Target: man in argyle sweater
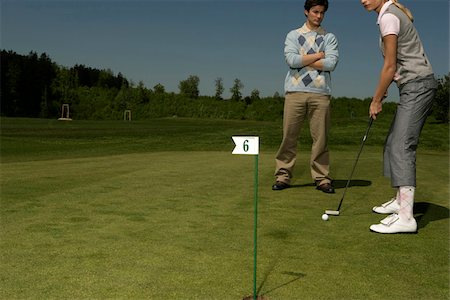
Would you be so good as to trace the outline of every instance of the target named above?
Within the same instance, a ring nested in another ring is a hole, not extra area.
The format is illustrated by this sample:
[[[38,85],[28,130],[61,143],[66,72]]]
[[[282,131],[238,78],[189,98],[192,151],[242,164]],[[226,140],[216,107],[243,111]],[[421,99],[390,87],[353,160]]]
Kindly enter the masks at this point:
[[[310,161],[311,176],[319,190],[326,193],[334,193],[331,177],[329,175],[329,163],[328,136],[330,124],[330,106],[331,84],[330,72],[334,70],[338,61],[338,43],[336,38],[332,33],[328,33],[320,26],[328,7],[328,0],[306,0],[304,12],[307,20],[303,26],[288,33],[285,42],[284,55],[289,68],[285,81],[285,99],[283,125],[283,139],[276,157],[276,181],[272,188],[274,190],[282,190],[290,186],[296,160],[297,146],[297,140],[305,118],[309,119],[311,137],[313,141],[312,145]]]

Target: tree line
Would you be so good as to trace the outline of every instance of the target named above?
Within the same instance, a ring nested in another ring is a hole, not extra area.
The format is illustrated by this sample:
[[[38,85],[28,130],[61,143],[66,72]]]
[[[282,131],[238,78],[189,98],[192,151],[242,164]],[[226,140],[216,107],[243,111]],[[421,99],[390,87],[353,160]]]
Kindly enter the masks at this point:
[[[31,52],[27,55],[21,55],[11,51],[1,50],[1,115],[11,117],[30,117],[53,118],[61,117],[61,104],[69,104],[72,117],[78,119],[122,119],[125,110],[132,110],[133,119],[140,119],[179,116],[186,117],[261,120],[271,121],[283,119],[283,97],[276,93],[271,97],[261,98],[258,89],[253,90],[249,96],[242,96],[243,83],[236,77],[230,90],[231,95],[230,99],[223,99],[224,86],[222,78],[215,78],[215,96],[201,96],[199,90],[200,77],[192,75],[178,83],[179,93],[167,92],[162,84],[158,83],[152,88],[145,87],[142,81],[136,85],[123,76],[120,72],[116,75],[109,69],[101,70],[78,64],[70,68],[59,65],[52,61],[46,53],[39,54]],[[366,116],[370,98],[363,99],[341,97],[331,99],[333,117],[353,117]],[[433,113],[437,121],[449,123],[449,75],[439,79],[439,88],[436,96]],[[383,107],[383,112],[392,113],[395,109],[396,103],[386,103]]]

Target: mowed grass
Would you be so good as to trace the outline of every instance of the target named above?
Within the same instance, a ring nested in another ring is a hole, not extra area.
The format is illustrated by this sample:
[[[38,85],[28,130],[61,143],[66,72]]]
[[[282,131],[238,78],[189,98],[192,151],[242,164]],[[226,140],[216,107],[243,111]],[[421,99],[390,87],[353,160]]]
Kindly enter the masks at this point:
[[[262,144],[259,162],[258,292],[270,299],[449,299],[449,163],[446,145],[433,146],[434,134],[423,135],[422,141],[426,146],[419,150],[417,165],[418,183],[415,212],[420,227],[418,235],[379,235],[368,232],[369,225],[377,222],[383,217],[371,213],[371,207],[389,199],[395,193],[389,186],[389,181],[381,176],[382,145],[374,142],[383,139],[388,123],[381,120],[376,124],[362,154],[339,216],[324,222],[320,217],[325,209],[335,209],[341,197],[366,125],[366,120],[337,123],[333,130],[346,137],[355,136],[351,145],[339,143],[335,133],[332,146],[332,174],[336,181],[337,193],[332,195],[321,194],[312,187],[308,167],[309,152],[307,143],[302,144],[293,188],[280,192],[272,191],[275,151],[280,139],[281,123],[171,119],[136,122],[81,122],[63,123],[50,120],[2,119],[1,152],[1,299],[88,299],[120,298],[125,299],[240,299],[252,293],[253,251],[253,156],[232,155],[232,135],[259,134]],[[435,131],[435,124],[427,124],[424,130]]]

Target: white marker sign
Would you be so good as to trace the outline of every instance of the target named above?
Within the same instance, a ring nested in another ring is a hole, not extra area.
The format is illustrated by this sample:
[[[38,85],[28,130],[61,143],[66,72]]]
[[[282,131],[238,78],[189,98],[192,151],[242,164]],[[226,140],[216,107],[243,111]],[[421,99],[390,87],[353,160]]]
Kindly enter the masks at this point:
[[[259,154],[259,137],[255,136],[233,136],[232,138],[236,146],[235,147],[232,153],[233,154],[257,155]]]

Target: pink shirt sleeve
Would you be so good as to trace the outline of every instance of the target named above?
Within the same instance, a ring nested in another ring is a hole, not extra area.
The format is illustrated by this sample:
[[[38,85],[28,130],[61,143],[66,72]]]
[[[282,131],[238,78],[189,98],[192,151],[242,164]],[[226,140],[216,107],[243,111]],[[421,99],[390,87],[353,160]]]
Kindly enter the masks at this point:
[[[381,35],[383,37],[390,34],[393,34],[398,36],[400,29],[400,20],[394,15],[390,13],[385,13],[381,18],[379,23]]]

